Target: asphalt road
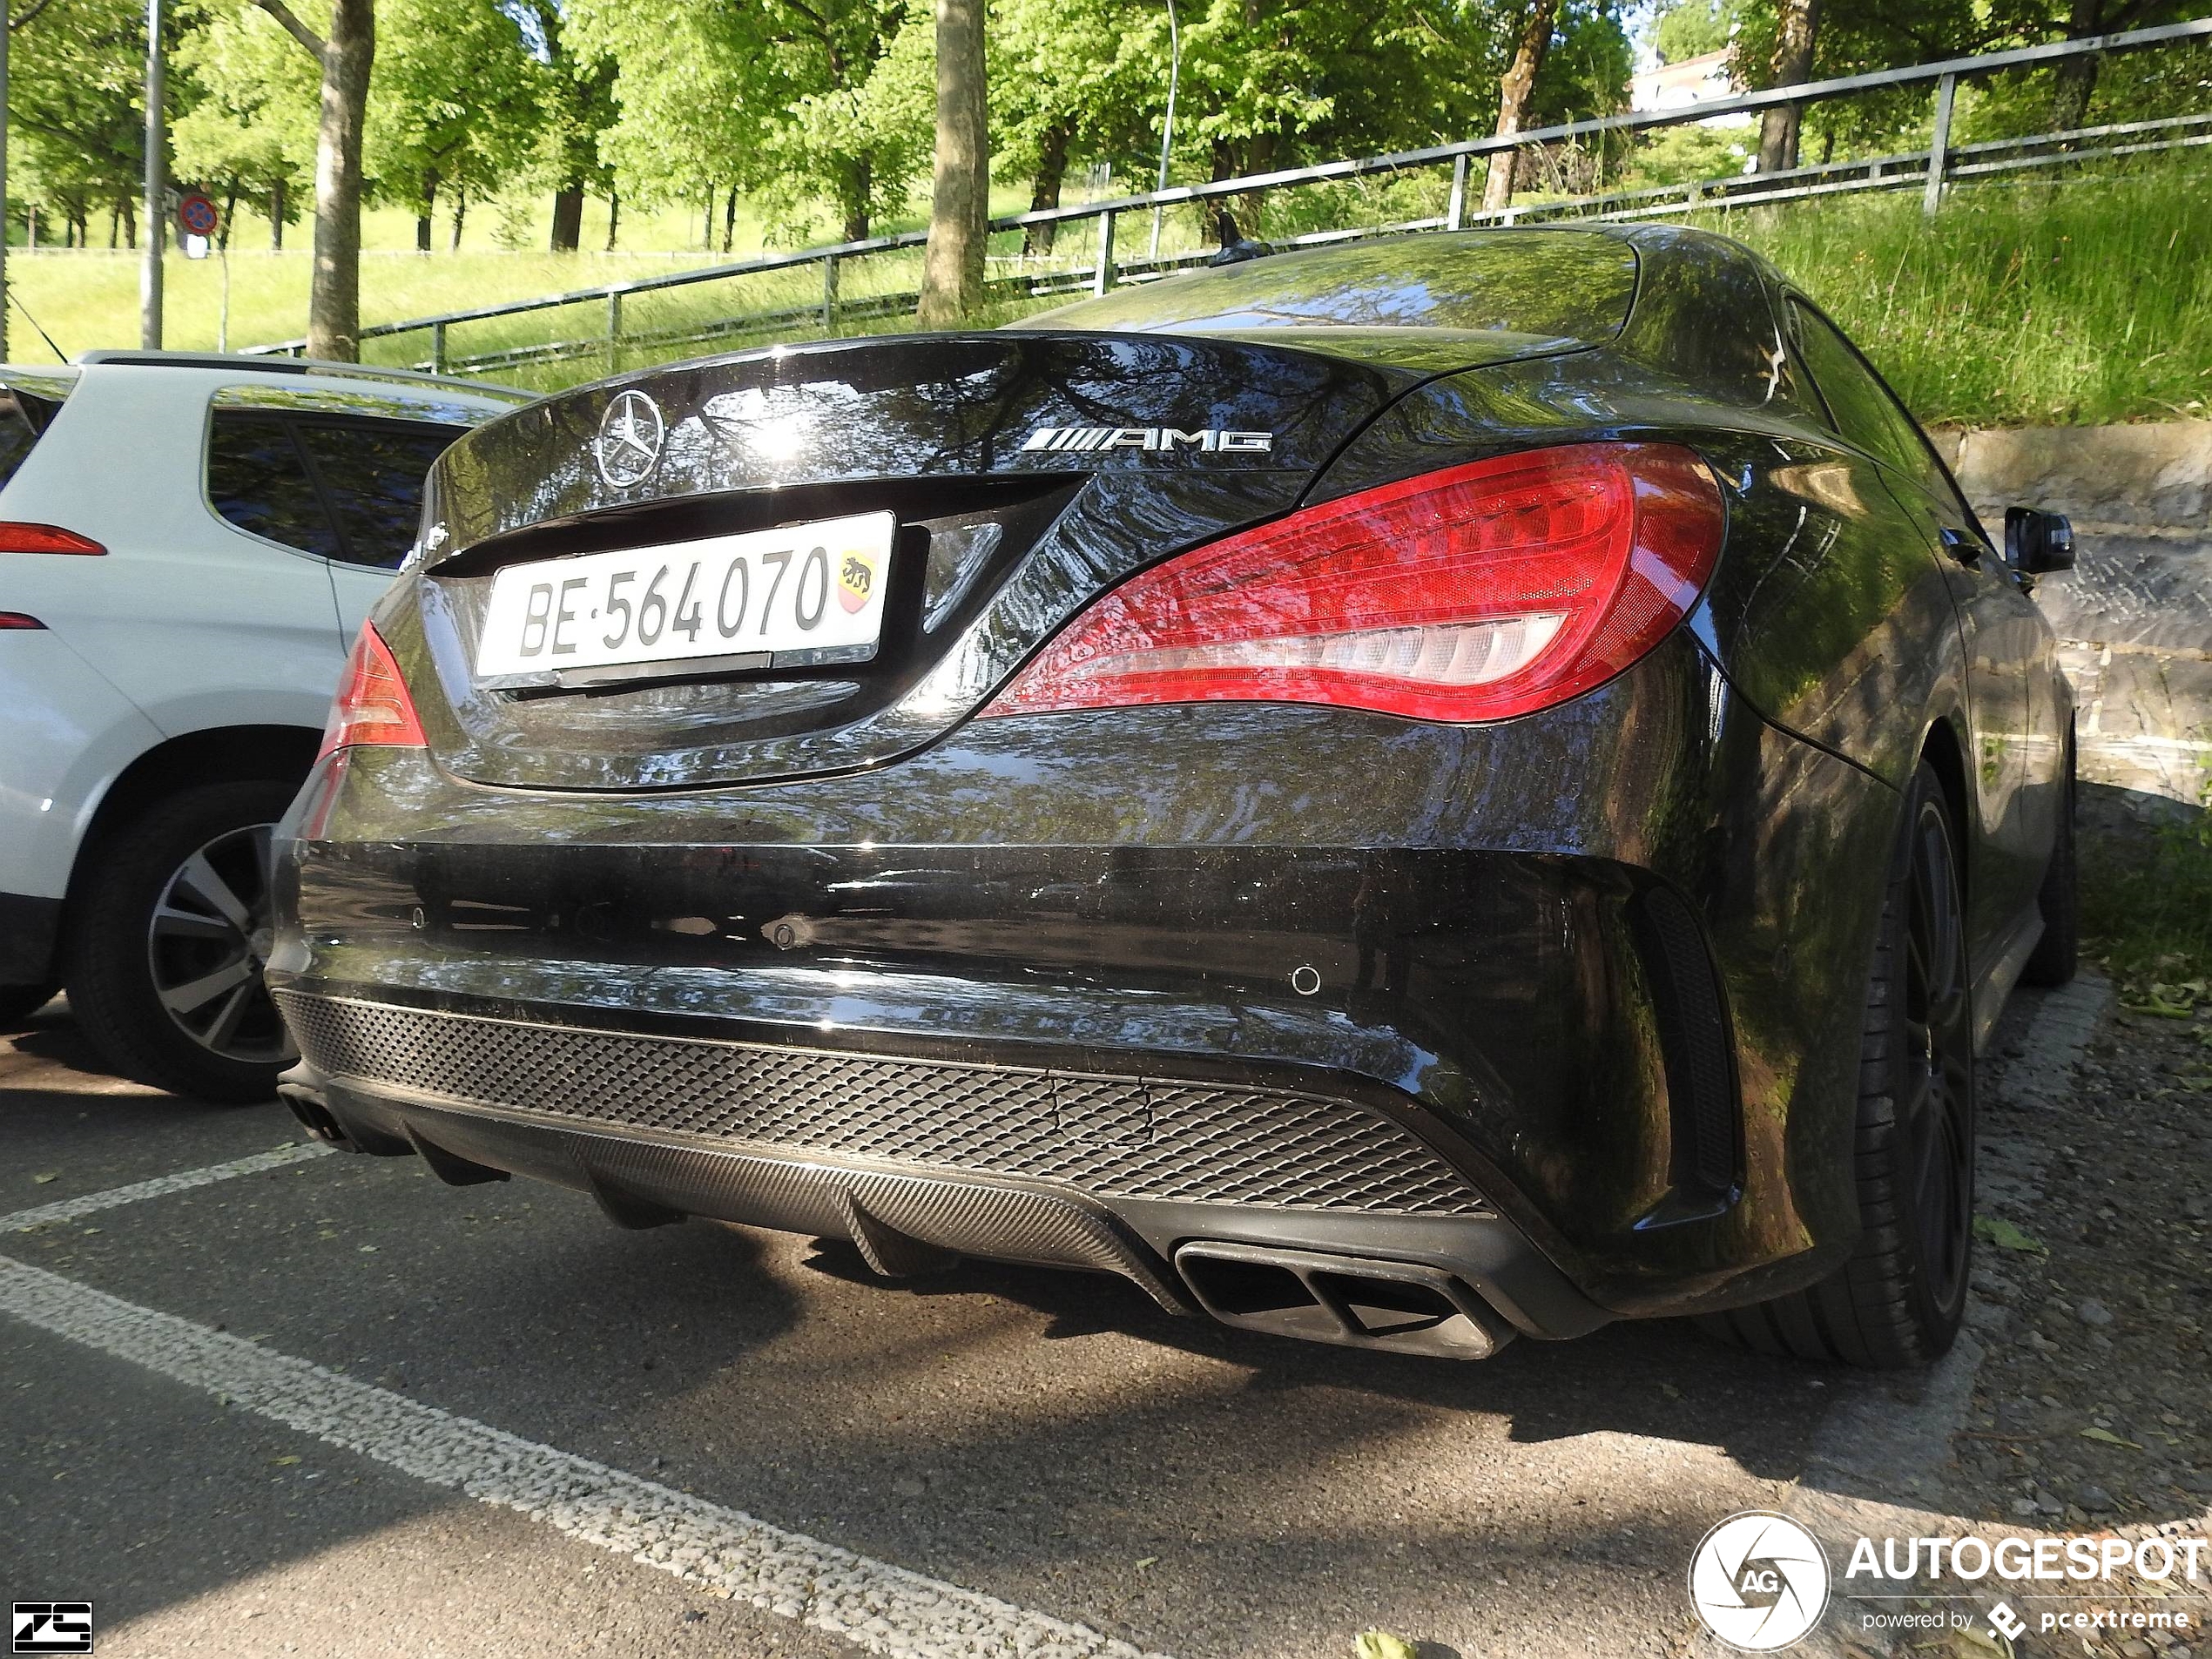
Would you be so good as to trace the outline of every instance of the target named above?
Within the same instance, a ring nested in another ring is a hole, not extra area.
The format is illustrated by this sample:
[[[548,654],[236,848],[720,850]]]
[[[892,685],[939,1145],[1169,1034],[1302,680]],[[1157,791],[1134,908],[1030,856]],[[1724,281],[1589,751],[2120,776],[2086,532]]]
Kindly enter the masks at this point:
[[[703,1224],[624,1233],[579,1197],[519,1183],[451,1190],[415,1161],[319,1156],[24,1226],[23,1212],[299,1143],[281,1107],[209,1108],[101,1076],[57,1004],[0,1051],[0,1591],[8,1600],[92,1600],[102,1654],[984,1653],[997,1651],[1345,1656],[1370,1625],[1422,1641],[1424,1655],[1705,1652],[1683,1583],[1696,1541],[1733,1511],[1784,1508],[1827,1480],[1840,1424],[1965,1410],[1925,1379],[1876,1382],[1729,1352],[1674,1325],[1619,1325],[1570,1345],[1517,1344],[1479,1366],[1368,1355],[1270,1339],[1167,1317],[1118,1281],[978,1264],[900,1286],[876,1281],[849,1247]],[[1874,1461],[1854,1473],[1910,1501],[1925,1470]],[[790,1581],[759,1608],[718,1591],[767,1571]]]

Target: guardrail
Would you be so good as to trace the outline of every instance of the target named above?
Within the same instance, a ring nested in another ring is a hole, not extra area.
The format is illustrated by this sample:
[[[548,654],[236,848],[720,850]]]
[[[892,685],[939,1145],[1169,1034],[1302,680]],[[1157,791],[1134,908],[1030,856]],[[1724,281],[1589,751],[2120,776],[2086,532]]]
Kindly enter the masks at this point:
[[[1278,189],[1372,178],[1450,164],[1453,169],[1446,212],[1436,217],[1278,239],[1276,246],[1310,245],[1376,234],[1581,217],[1635,219],[1865,190],[1921,189],[1927,212],[1936,212],[1946,184],[1960,179],[2212,144],[2212,114],[2111,125],[1956,146],[1949,138],[1957,83],[1965,78],[2212,38],[2212,17],[1706,99],[1669,110],[1591,118],[1525,132],[1162,190],[990,219],[992,233],[1051,231],[1089,222],[1092,246],[1086,260],[991,279],[986,291],[1014,299],[1096,293],[1205,261],[1211,249],[1129,261],[1116,257],[1116,232],[1122,217]],[[608,373],[667,349],[812,327],[834,334],[842,325],[911,310],[917,293],[903,289],[850,297],[842,293],[846,271],[858,262],[922,246],[927,233],[916,230],[363,327],[362,341],[427,334],[428,354],[413,365],[439,372],[485,372],[592,358]],[[1928,149],[1794,169],[1482,210],[1467,207],[1473,162],[1500,152],[1834,100],[1874,91],[1921,86],[1935,89],[1932,128]],[[625,331],[624,304],[686,287],[801,271],[819,268],[819,300]],[[605,326],[590,335],[457,356],[448,349],[454,328],[579,305],[602,307]],[[299,354],[304,339],[246,348],[247,354]]]

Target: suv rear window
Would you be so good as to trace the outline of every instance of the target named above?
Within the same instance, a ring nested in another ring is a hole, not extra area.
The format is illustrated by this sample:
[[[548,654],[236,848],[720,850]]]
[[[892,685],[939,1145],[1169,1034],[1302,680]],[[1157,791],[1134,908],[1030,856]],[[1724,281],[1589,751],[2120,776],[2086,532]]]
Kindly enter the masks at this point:
[[[254,408],[218,408],[213,412],[207,453],[206,489],[210,503],[219,516],[239,528],[318,556],[383,569],[397,569],[413,542],[419,520],[424,478],[431,463],[466,428],[424,422],[362,420]]]
[[[73,371],[44,374],[10,368],[0,379],[0,489],[4,488],[26,460],[74,386],[76,377]]]
[[[1600,233],[1530,231],[1426,234],[1277,254],[1148,283],[1023,320],[1013,327],[1227,334],[1298,327],[1407,328],[1507,334],[1528,340],[1594,344],[1614,338],[1626,321],[1635,288],[1636,255],[1626,242]]]

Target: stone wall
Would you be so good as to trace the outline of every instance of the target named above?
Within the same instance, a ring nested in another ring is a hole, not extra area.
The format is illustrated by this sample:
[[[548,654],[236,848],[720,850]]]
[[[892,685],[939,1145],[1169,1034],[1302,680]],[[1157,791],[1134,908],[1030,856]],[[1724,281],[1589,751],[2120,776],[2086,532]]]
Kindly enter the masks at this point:
[[[2108,427],[1938,431],[1934,435],[1992,535],[2000,535],[2006,505],[2037,506],[2068,514],[2077,536],[2078,569],[2040,580],[2037,596],[2060,636],[2063,659],[2077,689],[2081,773],[2088,780],[2191,802],[2200,801],[2212,768],[2212,421]]]

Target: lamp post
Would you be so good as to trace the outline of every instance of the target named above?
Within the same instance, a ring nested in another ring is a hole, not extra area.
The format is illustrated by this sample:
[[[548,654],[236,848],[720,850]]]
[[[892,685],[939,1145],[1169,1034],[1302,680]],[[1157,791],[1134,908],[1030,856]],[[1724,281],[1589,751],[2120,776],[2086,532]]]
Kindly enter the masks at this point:
[[[141,346],[146,349],[159,349],[163,344],[163,263],[166,212],[165,91],[165,64],[162,46],[162,0],[148,0],[146,14],[148,37],[145,69],[145,244],[141,276]]]
[[[1175,0],[1166,0],[1170,31],[1171,52],[1170,76],[1157,185],[1157,191],[1167,189],[1179,76],[1179,28]],[[1149,258],[1155,263],[1158,258],[1162,231],[1163,207],[1157,203],[1153,211]]]

